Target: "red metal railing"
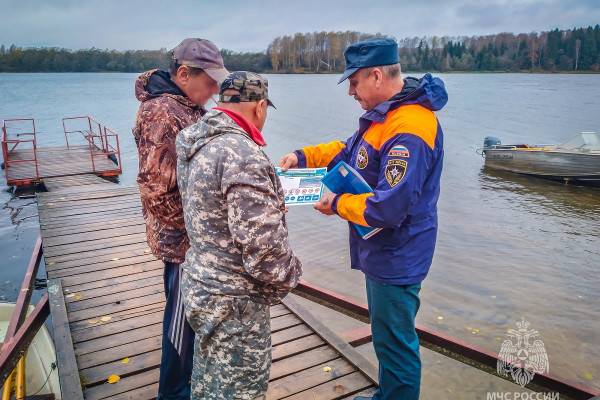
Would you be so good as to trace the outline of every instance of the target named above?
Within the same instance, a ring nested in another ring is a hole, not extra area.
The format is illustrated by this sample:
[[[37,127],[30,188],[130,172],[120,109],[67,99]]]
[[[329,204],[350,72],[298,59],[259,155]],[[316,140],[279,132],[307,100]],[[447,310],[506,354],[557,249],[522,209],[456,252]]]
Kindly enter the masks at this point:
[[[90,153],[90,159],[94,173],[99,172],[117,175],[122,172],[120,152],[120,145],[118,135],[113,131],[100,123],[89,116],[78,116],[76,117],[67,117],[62,119],[62,122],[67,148],[70,148],[69,138],[69,134],[80,134],[85,140],[88,146]],[[118,167],[113,170],[107,170],[105,169],[97,170],[96,165],[96,157],[103,157],[111,159]],[[67,121],[73,121],[79,125],[79,129],[68,129],[68,125]]]
[[[0,352],[0,385],[10,384],[13,376],[12,372],[16,367],[18,362],[23,358],[31,342],[45,321],[49,314],[49,307],[48,294],[44,294],[28,317],[27,313],[37,273],[42,256],[42,240],[38,237],[16,302]]]
[[[6,179],[9,180],[9,170],[13,164],[24,163],[34,163],[35,176],[29,178],[35,180],[40,179],[37,153],[37,133],[34,119],[30,118],[15,118],[13,119],[4,119],[2,126],[2,151],[4,162]],[[11,157],[12,153],[21,145],[30,142],[33,158],[17,159]],[[24,127],[17,126],[24,124],[29,127],[27,122],[31,122],[31,132]],[[22,135],[32,137],[29,139],[21,139]],[[16,126],[9,126],[15,124]]]

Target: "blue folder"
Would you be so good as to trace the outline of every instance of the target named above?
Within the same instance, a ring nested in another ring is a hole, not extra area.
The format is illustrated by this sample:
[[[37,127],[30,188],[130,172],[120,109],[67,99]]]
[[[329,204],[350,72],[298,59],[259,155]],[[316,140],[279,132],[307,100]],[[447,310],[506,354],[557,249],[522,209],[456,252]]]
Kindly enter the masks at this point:
[[[360,194],[373,192],[373,190],[360,174],[353,168],[344,161],[340,161],[337,165],[330,170],[322,179],[322,183],[332,192],[338,194],[348,193],[351,194]],[[364,239],[368,239],[382,230],[382,228],[378,228],[368,227],[351,223],[359,235]]]

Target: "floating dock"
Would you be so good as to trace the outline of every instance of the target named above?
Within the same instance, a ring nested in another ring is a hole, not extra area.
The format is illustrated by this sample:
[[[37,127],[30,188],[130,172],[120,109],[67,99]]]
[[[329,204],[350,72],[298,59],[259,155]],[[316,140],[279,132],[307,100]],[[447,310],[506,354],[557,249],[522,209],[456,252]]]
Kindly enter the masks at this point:
[[[92,174],[104,177],[114,177],[121,174],[120,148],[118,134],[88,116],[83,117],[70,117],[62,119],[62,127],[65,139],[65,146],[54,146],[40,147],[38,141],[38,133],[34,119],[9,119],[3,120],[2,129],[2,141],[3,167],[5,171],[6,181],[9,186],[31,186],[44,183],[47,178],[85,174]]]

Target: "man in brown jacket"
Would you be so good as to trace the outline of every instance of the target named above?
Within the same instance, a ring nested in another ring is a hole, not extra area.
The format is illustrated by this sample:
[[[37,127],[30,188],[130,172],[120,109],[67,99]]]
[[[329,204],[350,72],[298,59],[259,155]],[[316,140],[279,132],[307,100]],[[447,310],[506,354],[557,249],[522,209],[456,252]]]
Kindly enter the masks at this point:
[[[147,240],[152,253],[164,262],[164,283],[166,302],[163,323],[162,353],[158,394],[158,399],[189,399],[193,352],[194,332],[186,322],[179,288],[180,278],[179,264],[183,262],[189,245],[184,223],[181,199],[177,185],[175,139],[178,132],[195,123],[206,113],[204,106],[212,96],[218,93],[220,82],[228,75],[218,48],[209,40],[190,38],[181,42],[172,52],[170,71],[152,70],[141,75],[135,83],[136,98],[141,102],[133,132],[139,152],[139,171],[137,179],[140,189],[142,209],[146,225]]]

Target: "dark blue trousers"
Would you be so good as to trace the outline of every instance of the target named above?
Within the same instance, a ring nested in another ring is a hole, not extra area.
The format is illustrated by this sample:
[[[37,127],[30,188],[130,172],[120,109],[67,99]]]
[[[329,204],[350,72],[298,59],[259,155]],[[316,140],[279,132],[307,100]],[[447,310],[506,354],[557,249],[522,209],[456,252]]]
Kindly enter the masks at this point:
[[[419,294],[421,284],[403,286],[382,284],[372,280],[367,277],[366,282],[367,294],[374,348],[379,362],[379,389],[372,398],[378,400],[415,400],[419,398],[420,390],[421,366],[418,337],[415,328],[415,318],[420,305]]]
[[[190,385],[193,359],[194,339],[194,332],[186,320],[179,288],[180,280],[180,271],[179,264],[165,262],[164,275],[164,289],[166,297],[166,303],[163,320],[162,352],[160,369],[159,386],[157,400],[190,400]]]

